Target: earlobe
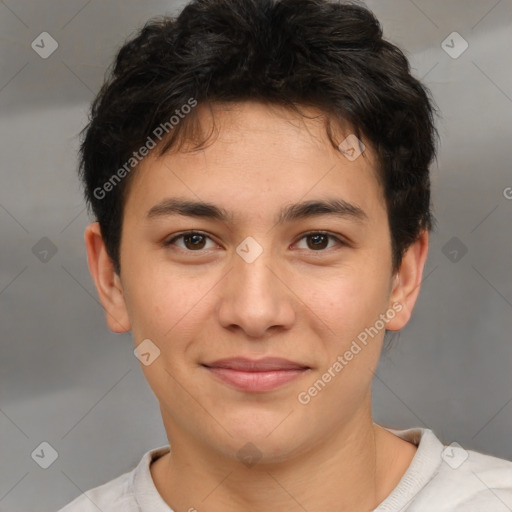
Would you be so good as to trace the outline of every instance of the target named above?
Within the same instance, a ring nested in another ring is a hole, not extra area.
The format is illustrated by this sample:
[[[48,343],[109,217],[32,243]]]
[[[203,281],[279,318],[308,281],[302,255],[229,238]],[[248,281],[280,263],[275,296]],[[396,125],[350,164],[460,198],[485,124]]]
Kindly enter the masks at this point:
[[[113,263],[107,252],[106,247],[101,234],[101,230],[98,222],[94,222],[86,228],[84,236],[87,252],[88,265],[92,277],[95,283],[100,301],[105,311],[108,326],[113,332],[122,333],[129,331],[131,329],[131,325],[126,306],[121,282],[119,277],[115,271]]]
[[[400,268],[394,277],[394,282],[389,304],[390,309],[395,304],[394,310],[399,311],[386,325],[387,330],[397,331],[403,328],[408,322],[410,318],[419,293],[422,280],[424,266],[427,259],[429,234],[427,230],[424,230],[416,241],[408,248],[404,254]],[[396,305],[400,304],[401,308]]]

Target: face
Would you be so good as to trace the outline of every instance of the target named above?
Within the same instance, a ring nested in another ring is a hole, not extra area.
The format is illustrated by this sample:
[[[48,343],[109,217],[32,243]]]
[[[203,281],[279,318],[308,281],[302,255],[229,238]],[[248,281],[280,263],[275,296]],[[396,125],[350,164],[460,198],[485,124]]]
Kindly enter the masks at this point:
[[[257,103],[215,105],[216,138],[206,149],[194,152],[171,152],[158,159],[150,154],[137,168],[125,205],[121,249],[121,276],[112,280],[120,292],[116,299],[101,298],[107,308],[132,331],[136,347],[144,341],[150,363],[141,367],[158,400],[170,442],[185,437],[208,450],[234,458],[246,442],[252,442],[266,461],[276,461],[303,453],[336,433],[369,418],[372,374],[377,365],[385,329],[399,329],[407,322],[412,306],[402,287],[409,281],[391,273],[391,241],[383,193],[376,178],[376,163],[368,142],[362,156],[335,150],[329,143],[321,119],[305,119],[287,110]],[[178,208],[174,200],[208,203],[213,208]],[[198,107],[203,128],[209,134],[212,119],[207,110]],[[290,208],[305,202],[326,202],[329,207]],[[339,143],[351,133],[339,131]],[[114,330],[122,330],[118,324],[108,321]],[[425,261],[415,257],[416,267]]]

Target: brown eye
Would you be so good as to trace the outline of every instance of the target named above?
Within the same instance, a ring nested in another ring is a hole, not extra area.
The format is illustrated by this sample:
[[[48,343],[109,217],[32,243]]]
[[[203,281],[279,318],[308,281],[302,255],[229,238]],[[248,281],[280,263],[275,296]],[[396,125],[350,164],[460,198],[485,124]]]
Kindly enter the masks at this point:
[[[335,241],[337,245],[344,245],[344,243],[338,238],[328,233],[322,232],[314,232],[306,234],[299,240],[307,240],[306,244],[306,248],[313,251],[320,252],[328,248],[329,242],[331,240]]]
[[[187,248],[197,249],[201,249],[204,248],[205,241],[205,237],[203,235],[197,234],[193,234],[189,235],[186,235],[183,237],[184,243]]]
[[[328,243],[328,239],[329,237],[323,234],[315,234],[311,235],[308,235],[306,238],[309,240],[311,240],[311,244],[308,244],[308,247],[315,250],[316,249],[324,249],[327,247]]]
[[[196,232],[186,232],[178,235],[169,240],[164,243],[165,246],[175,245],[184,250],[191,252],[198,252],[205,249],[206,241],[210,238],[202,233]],[[183,240],[183,245],[176,244],[176,241],[181,240],[179,239]]]

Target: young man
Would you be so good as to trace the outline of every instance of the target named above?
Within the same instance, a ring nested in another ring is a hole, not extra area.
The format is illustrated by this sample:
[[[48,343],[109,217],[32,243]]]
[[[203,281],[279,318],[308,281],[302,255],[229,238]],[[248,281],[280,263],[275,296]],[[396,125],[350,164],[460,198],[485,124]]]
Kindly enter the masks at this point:
[[[398,331],[408,323],[419,292],[431,228],[429,166],[435,154],[434,110],[426,89],[410,75],[408,63],[399,49],[383,39],[378,21],[364,7],[318,0],[195,0],[175,19],[154,20],[120,50],[112,74],[95,101],[81,149],[81,168],[87,199],[96,218],[85,233],[89,266],[110,327],[115,332],[131,331],[145,377],[157,397],[170,445],[146,452],[137,468],[75,499],[63,511],[145,512],[402,511],[496,511],[512,509],[512,463],[455,446],[445,448],[430,429],[389,430],[372,422],[371,385],[386,331]]]

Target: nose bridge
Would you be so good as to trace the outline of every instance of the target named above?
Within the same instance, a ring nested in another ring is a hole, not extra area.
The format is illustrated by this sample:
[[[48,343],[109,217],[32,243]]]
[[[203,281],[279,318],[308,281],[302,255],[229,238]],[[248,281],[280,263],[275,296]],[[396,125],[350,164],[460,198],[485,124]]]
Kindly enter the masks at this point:
[[[237,293],[254,295],[256,299],[260,295],[264,296],[269,299],[273,296],[272,290],[274,287],[276,278],[271,269],[272,260],[270,251],[264,251],[253,259],[247,260],[242,257],[235,258],[235,262],[233,272],[237,284],[236,289]],[[245,290],[241,289],[245,287]]]
[[[286,288],[275,275],[278,271],[278,266],[270,250],[266,250],[254,240],[246,240],[239,245],[233,259],[233,267],[227,276],[228,282],[223,292],[219,312],[219,320],[226,327],[236,325],[243,329],[248,335],[257,337],[263,335],[268,328],[275,326],[288,326],[293,322],[294,314],[290,295],[286,292]]]
[[[232,278],[234,282],[234,287],[232,291],[238,302],[246,306],[250,306],[250,302],[253,301],[253,310],[269,308],[269,304],[276,301],[275,293],[278,292],[275,281],[277,279],[271,270],[272,266],[272,255],[270,249],[264,249],[253,240],[244,241],[237,249],[237,254],[234,259],[234,267],[232,271]]]

